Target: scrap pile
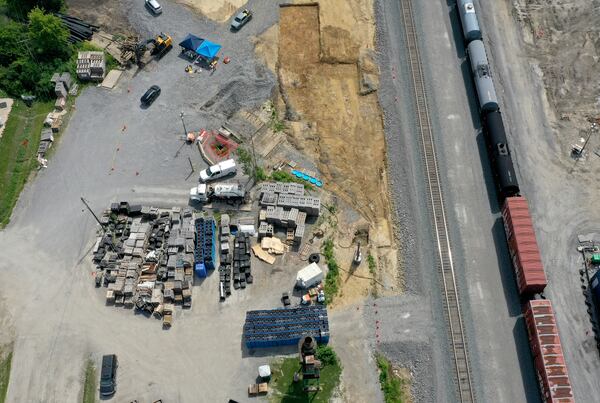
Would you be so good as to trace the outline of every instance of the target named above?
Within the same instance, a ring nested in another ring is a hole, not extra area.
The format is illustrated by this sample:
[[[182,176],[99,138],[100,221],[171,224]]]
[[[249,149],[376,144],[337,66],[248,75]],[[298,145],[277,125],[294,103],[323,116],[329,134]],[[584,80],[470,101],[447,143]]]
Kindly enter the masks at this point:
[[[314,305],[309,307],[287,308],[268,310],[247,311],[244,329],[244,341],[247,348],[264,348],[285,345],[296,345],[304,336],[310,336],[318,343],[325,344],[329,343],[329,328],[327,310],[325,306]]]
[[[319,197],[304,196],[304,185],[296,183],[266,182],[261,185],[260,192],[260,206],[264,208],[260,210],[259,220],[260,222],[258,232],[259,239],[266,237],[272,237],[277,227],[285,228],[286,232],[286,243],[290,244],[300,244],[304,235],[307,216],[308,217],[314,216],[319,217],[321,203]]]
[[[106,300],[108,304],[136,309],[163,319],[163,326],[170,327],[176,304],[190,309],[193,283],[194,239],[195,234],[192,210],[176,208],[165,210],[122,202],[112,204],[110,209],[105,211],[100,221],[104,227],[104,232],[97,240],[93,250],[93,261],[97,265],[96,278],[96,286],[107,286]]]
[[[78,18],[63,14],[57,13],[56,16],[60,18],[62,22],[69,31],[70,36],[69,36],[68,40],[70,43],[74,43],[86,40],[91,40],[93,33],[99,29],[99,26],[88,23]]]

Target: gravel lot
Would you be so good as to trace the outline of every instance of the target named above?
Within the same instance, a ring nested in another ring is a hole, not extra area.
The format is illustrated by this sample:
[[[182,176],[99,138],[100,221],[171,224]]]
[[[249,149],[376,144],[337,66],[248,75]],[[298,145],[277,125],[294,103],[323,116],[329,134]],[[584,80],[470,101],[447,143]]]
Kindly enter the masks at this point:
[[[163,2],[164,12],[159,18],[150,17],[140,1],[123,3],[132,24],[148,35],[164,30],[180,41],[188,28],[197,34],[220,42],[233,62],[221,66],[212,76],[205,72],[191,77],[184,74],[185,61],[180,59],[176,49],[132,78],[126,75],[112,92],[96,87],[88,88],[76,103],[76,111],[49,164],[24,191],[8,228],[0,233],[2,298],[12,318],[16,335],[13,367],[7,402],[76,402],[80,397],[84,361],[89,353],[97,360],[104,353],[117,353],[120,359],[118,392],[113,401],[151,401],[160,398],[173,402],[196,402],[201,395],[209,401],[225,401],[229,397],[243,400],[245,386],[253,380],[257,365],[265,361],[262,357],[239,359],[249,354],[241,348],[241,328],[246,308],[277,306],[283,283],[288,285],[293,272],[270,273],[267,269],[256,275],[256,283],[224,304],[218,304],[215,275],[194,289],[194,309],[178,313],[172,330],[163,332],[159,322],[134,316],[132,312],[104,307],[103,291],[93,289],[92,267],[88,254],[93,244],[94,221],[78,199],[84,195],[96,211],[108,206],[109,202],[124,199],[161,206],[186,205],[188,191],[203,165],[196,149],[185,147],[174,157],[181,144],[182,129],[179,113],[184,110],[187,129],[214,128],[232,106],[252,106],[267,99],[275,82],[264,66],[254,63],[249,35],[260,32],[277,20],[277,8],[268,8],[241,35],[230,33],[227,27],[197,17],[182,7]],[[149,109],[139,109],[139,98],[152,83],[163,87],[162,95]],[[229,83],[234,83],[239,96],[224,93],[210,110],[199,112],[199,108]],[[189,170],[188,155],[196,166],[196,173],[186,180]],[[268,282],[270,293],[257,286]],[[219,326],[206,326],[207,321]]]
[[[525,46],[510,4],[503,2],[491,2],[482,11],[482,18],[487,29],[488,43],[504,112],[504,118],[519,174],[522,192],[529,200],[537,236],[549,284],[545,293],[553,303],[576,401],[596,401],[600,391],[600,362],[580,285],[578,271],[581,267],[581,260],[575,249],[577,245],[577,235],[595,232],[600,228],[600,211],[591,207],[596,203],[598,192],[596,177],[590,175],[588,170],[598,166],[597,157],[592,155],[583,163],[575,164],[568,154],[570,150],[560,147],[562,133],[558,131],[557,118],[547,101],[538,62],[524,53]]]
[[[272,3],[251,1],[249,5],[255,13],[254,20],[239,33],[230,33],[227,24],[218,24],[198,16],[182,6],[161,0],[164,11],[158,18],[148,14],[141,1],[125,1],[122,5],[130,23],[145,37],[161,31],[170,33],[177,44],[188,31],[223,44],[222,56],[230,56],[231,64],[219,66],[213,74],[205,72],[190,76],[183,72],[187,62],[179,57],[177,46],[158,63],[153,63],[137,74],[125,73],[117,87],[110,91],[97,87],[87,88],[77,101],[76,109],[48,165],[25,189],[14,212],[11,224],[1,233],[0,298],[7,311],[1,321],[15,331],[13,367],[7,402],[75,402],[81,399],[85,358],[91,354],[98,364],[102,354],[117,353],[120,361],[117,393],[111,402],[152,401],[161,398],[166,402],[226,401],[230,398],[246,402],[246,386],[255,380],[257,366],[271,360],[277,353],[296,354],[295,349],[248,352],[240,343],[245,310],[280,306],[281,291],[288,290],[296,271],[282,269],[302,266],[290,254],[278,269],[258,263],[253,268],[255,283],[222,304],[217,302],[218,276],[211,276],[193,289],[193,309],[177,312],[172,329],[163,332],[160,322],[135,315],[130,311],[104,306],[104,289],[94,289],[90,256],[96,224],[78,199],[83,195],[98,213],[112,201],[127,200],[162,207],[187,204],[187,194],[203,164],[196,148],[184,146],[176,157],[182,143],[183,130],[179,114],[184,111],[187,129],[216,128],[237,108],[255,106],[268,99],[277,81],[263,65],[255,61],[251,36],[261,33],[277,21],[279,9]],[[350,395],[367,402],[372,396],[381,399],[375,366],[367,348],[367,329],[361,321],[362,310],[349,310],[332,314],[333,344],[349,370],[345,374]],[[162,86],[162,95],[147,109],[139,108],[139,97],[153,84]],[[188,157],[192,160],[197,172],[190,176]]]

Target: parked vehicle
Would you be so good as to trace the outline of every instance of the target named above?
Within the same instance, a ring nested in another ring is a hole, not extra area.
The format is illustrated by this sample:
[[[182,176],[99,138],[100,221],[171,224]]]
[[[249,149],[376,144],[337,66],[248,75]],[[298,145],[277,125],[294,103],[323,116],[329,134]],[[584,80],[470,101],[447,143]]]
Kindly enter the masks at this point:
[[[157,0],[145,0],[145,4],[148,9],[154,14],[157,15],[162,13],[162,8],[160,4],[159,4]]]
[[[493,111],[484,115],[483,121],[484,131],[483,131],[485,139],[500,200],[520,194],[520,190],[513,164],[511,153],[507,140],[505,131],[500,111]]]
[[[207,182],[211,181],[231,175],[234,175],[237,171],[237,167],[235,161],[232,159],[227,159],[229,160],[222,161],[217,164],[212,166],[205,169],[200,172],[200,182]]]
[[[475,11],[475,8],[472,0],[458,0],[457,5],[459,8],[460,19],[461,19],[463,30],[463,34],[466,42],[468,43],[474,40],[482,39],[481,32]]]
[[[148,106],[150,105],[157,99],[161,92],[161,88],[156,85],[152,85],[141,98],[140,101],[143,106]]]
[[[118,362],[117,357],[114,353],[109,355],[104,355],[102,359],[101,375],[100,380],[100,394],[103,396],[111,396],[115,393],[116,389],[116,371],[118,366]]]
[[[221,200],[229,203],[244,202],[246,198],[246,191],[242,184],[234,183],[222,183],[210,185],[208,184],[202,183],[197,186],[190,189],[190,201],[194,203],[208,203],[217,200]]]
[[[231,23],[231,29],[234,30],[238,30],[242,27],[248,22],[252,19],[252,13],[249,9],[245,9],[235,16]]]
[[[551,302],[547,300],[532,300],[526,304],[524,316],[529,338],[535,369],[542,394],[542,402],[558,402],[571,403],[575,401],[563,352],[557,325]]]
[[[533,226],[533,222],[529,212],[527,201],[524,197],[509,197],[505,201],[502,211],[502,215],[511,258],[515,270],[519,294],[523,297],[532,296],[537,293],[541,293],[546,288],[547,282]]]

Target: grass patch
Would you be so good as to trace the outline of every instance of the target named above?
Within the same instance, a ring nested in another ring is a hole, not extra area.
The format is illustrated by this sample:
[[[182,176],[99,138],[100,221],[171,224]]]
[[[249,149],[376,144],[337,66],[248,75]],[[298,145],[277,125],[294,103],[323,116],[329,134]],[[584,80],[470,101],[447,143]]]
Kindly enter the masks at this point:
[[[5,227],[8,223],[17,200],[30,174],[37,166],[37,151],[39,144],[41,131],[45,117],[53,108],[53,102],[35,103],[29,108],[20,100],[15,100],[0,143],[0,228]]]
[[[367,258],[369,273],[374,276],[376,275],[376,267],[377,267],[375,259],[371,254],[368,254]]]
[[[85,369],[84,384],[84,388],[82,402],[85,403],[95,403],[96,399],[96,369],[92,360],[88,358]]]
[[[327,298],[326,303],[332,302],[334,297],[337,293],[339,289],[340,275],[339,266],[335,258],[333,249],[334,249],[333,239],[329,238],[323,244],[323,253],[328,267],[328,271],[325,279],[324,290],[325,294]]]
[[[405,403],[409,401],[408,394],[408,384],[406,380],[401,378],[394,373],[391,363],[381,354],[377,354],[376,359],[377,365],[379,369],[379,379],[384,396],[385,403]]]
[[[0,403],[4,403],[6,398],[10,376],[12,359],[12,351],[7,353],[0,350]]]
[[[327,346],[319,346],[317,350],[317,358],[322,361],[323,366],[320,372],[320,376],[319,385],[321,389],[317,392],[307,393],[303,391],[302,381],[293,382],[294,374],[300,370],[300,362],[298,357],[286,358],[272,366],[272,379],[271,387],[273,391],[272,401],[287,403],[328,403],[332,397],[334,391],[339,383],[340,377],[342,370],[339,360],[332,348]]]
[[[279,118],[277,110],[274,104],[271,100],[268,105],[269,113],[270,113],[269,118],[269,127],[276,133],[282,132],[286,127],[284,122],[280,119]]]

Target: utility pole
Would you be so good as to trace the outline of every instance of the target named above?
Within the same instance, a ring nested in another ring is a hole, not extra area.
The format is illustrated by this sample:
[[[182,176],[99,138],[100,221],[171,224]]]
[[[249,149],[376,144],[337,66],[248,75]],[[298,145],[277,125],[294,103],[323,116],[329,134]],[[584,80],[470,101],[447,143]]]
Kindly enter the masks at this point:
[[[98,218],[92,210],[86,200],[82,197],[80,197],[80,198],[82,202],[86,207],[100,226],[104,229],[105,229],[104,223],[103,225]]]
[[[184,139],[187,139],[187,135],[188,133],[185,125],[184,118],[184,113],[182,110],[180,113],[180,117],[183,125],[184,131]]]
[[[596,132],[598,128],[598,124],[594,122],[595,123],[592,123],[588,133],[588,135],[584,144],[582,147],[580,154],[583,155],[583,153],[591,137],[592,133]]]

